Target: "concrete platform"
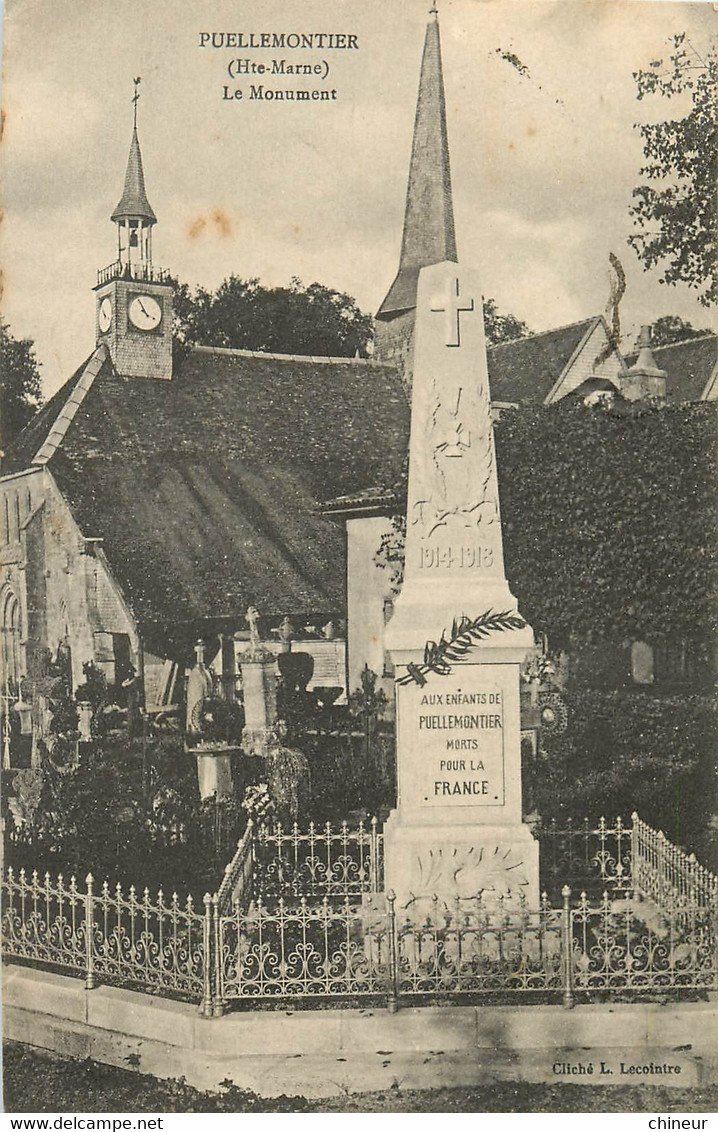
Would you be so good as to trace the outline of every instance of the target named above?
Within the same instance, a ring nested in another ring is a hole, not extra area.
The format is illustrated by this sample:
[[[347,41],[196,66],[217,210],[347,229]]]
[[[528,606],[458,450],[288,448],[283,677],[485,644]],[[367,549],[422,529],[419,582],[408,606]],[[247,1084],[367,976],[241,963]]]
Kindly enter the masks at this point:
[[[231,1013],[217,1019],[200,1018],[197,1007],[113,987],[86,990],[81,980],[8,964],[3,971],[3,1025],[5,1038],[78,1058],[90,1058],[127,1069],[130,1054],[139,1057],[139,1071],[163,1078],[182,1077],[197,1088],[214,1089],[225,1079],[267,1097],[284,1093],[320,1097],[395,1088],[425,1088],[490,1084],[497,1081],[599,1084],[705,1085],[718,1079],[718,1006],[714,1002],[661,1005],[585,1005],[568,1012],[557,1006],[492,1006],[404,1007],[394,1015],[383,1009],[271,1010]]]

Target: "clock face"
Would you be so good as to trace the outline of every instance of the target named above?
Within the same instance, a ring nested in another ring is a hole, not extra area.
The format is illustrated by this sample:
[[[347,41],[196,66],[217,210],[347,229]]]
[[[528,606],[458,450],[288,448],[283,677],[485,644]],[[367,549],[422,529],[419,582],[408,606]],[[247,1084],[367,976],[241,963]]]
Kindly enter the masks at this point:
[[[106,333],[112,323],[112,304],[109,297],[104,297],[100,305],[98,315],[98,326],[101,333]]]
[[[158,327],[162,318],[162,310],[156,299],[148,295],[139,295],[131,300],[128,313],[130,321],[135,328],[145,331],[152,330]]]

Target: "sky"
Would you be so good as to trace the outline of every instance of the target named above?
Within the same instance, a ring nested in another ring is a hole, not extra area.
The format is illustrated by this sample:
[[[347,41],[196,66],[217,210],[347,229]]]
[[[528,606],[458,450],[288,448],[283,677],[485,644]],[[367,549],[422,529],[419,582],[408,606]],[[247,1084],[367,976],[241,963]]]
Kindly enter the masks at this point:
[[[51,0],[6,0],[4,39],[1,259],[4,279],[2,316],[15,336],[33,338],[48,396],[64,382],[93,349],[96,271],[115,259],[115,230],[109,217],[120,196],[132,129],[132,78],[142,76],[139,127],[148,195],[155,212],[154,262],[190,284],[214,288],[232,273],[276,286],[296,277],[348,292],[373,314],[396,274],[421,53],[429,0]],[[609,297],[609,252],[617,254],[628,278],[621,323],[628,332],[667,313],[706,327],[712,320],[690,289],[659,284],[659,271],[645,272],[626,240],[632,229],[628,210],[642,160],[641,138],[633,123],[666,117],[665,100],[636,100],[632,72],[667,54],[672,34],[686,30],[698,51],[706,51],[718,20],[714,5],[639,0],[439,0],[447,111],[459,260],[480,273],[485,295],[538,331],[602,313]],[[341,32],[358,36],[359,50],[279,51],[199,48],[200,32]],[[236,59],[328,62],[329,77],[228,76],[227,64]],[[250,100],[250,85],[335,88],[336,100],[297,103]],[[528,73],[509,64],[500,52],[515,54]],[[223,86],[245,93],[241,100],[223,98]]]

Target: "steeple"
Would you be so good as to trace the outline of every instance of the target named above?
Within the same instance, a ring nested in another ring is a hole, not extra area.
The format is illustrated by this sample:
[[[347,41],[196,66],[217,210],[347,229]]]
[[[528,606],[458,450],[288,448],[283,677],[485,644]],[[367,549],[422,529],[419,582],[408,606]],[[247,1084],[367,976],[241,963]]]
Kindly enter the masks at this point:
[[[117,259],[97,273],[96,342],[106,344],[117,373],[127,377],[145,377],[167,379],[172,376],[172,342],[173,288],[167,272],[152,265],[152,230],[157,221],[147,197],[137,129],[137,111],[140,77],[134,79],[133,112],[133,130],[122,196],[111,217],[117,228]]]
[[[122,196],[111,216],[112,221],[117,225],[118,237],[118,259],[124,270],[130,271],[139,267],[142,274],[151,273],[152,259],[152,227],[157,222],[155,214],[148,200],[144,180],[144,173],[137,129],[137,109],[139,98],[139,85],[142,80],[138,77],[133,80],[134,85],[133,106],[133,130]]]
[[[376,316],[378,320],[389,320],[402,312],[415,308],[418,274],[422,267],[445,261],[457,262],[441,50],[437,8],[433,5],[425,37],[417,102],[399,269],[396,277]]]
[[[151,225],[156,223],[156,217],[147,197],[145,186],[142,160],[136,124],[133,131],[122,196],[111,216],[112,220],[117,223],[126,220],[143,220]]]

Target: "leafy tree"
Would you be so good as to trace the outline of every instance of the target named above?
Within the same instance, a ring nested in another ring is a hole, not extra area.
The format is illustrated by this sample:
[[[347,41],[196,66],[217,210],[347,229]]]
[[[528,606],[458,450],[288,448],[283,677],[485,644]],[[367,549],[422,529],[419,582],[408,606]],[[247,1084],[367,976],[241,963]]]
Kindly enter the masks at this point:
[[[207,345],[271,352],[331,356],[367,356],[373,332],[371,316],[362,313],[351,296],[314,283],[306,287],[295,277],[289,287],[266,288],[256,279],[245,280],[233,275],[213,293],[199,286],[193,290],[186,284],[175,281],[175,333],[178,349],[192,345]],[[487,341],[491,345],[525,336],[530,332],[527,325],[513,315],[500,313],[494,299],[484,300],[484,316]]]
[[[366,356],[372,333],[372,317],[362,313],[351,296],[315,283],[306,287],[295,277],[289,287],[266,288],[256,279],[245,280],[233,275],[222,283],[215,293],[199,287],[191,291],[185,284],[177,285],[175,291],[176,333],[180,343],[321,356]]]
[[[651,332],[651,341],[653,346],[661,346],[705,335],[708,331],[703,328],[694,328],[691,323],[677,316],[664,316],[654,321]]]
[[[527,324],[511,314],[502,314],[497,308],[495,301],[490,298],[484,298],[483,305],[484,321],[487,344],[491,346],[504,342],[527,336],[530,332]]]
[[[642,135],[646,162],[639,174],[649,180],[635,188],[630,213],[638,231],[628,238],[647,270],[658,265],[662,270],[661,282],[670,284],[683,283],[698,290],[700,302],[706,306],[716,302],[715,254],[716,232],[716,159],[718,144],[716,82],[718,78],[718,65],[715,48],[703,58],[686,36],[684,32],[673,37],[673,47],[667,63],[662,60],[653,60],[648,69],[634,72],[639,101],[651,94],[691,104],[684,117],[671,117],[657,123],[636,124]]]
[[[0,403],[1,407],[0,428],[0,446],[6,448],[37,411],[42,403],[40,373],[32,341],[28,339],[17,339],[12,336],[8,325],[4,324],[0,326]]]

